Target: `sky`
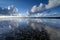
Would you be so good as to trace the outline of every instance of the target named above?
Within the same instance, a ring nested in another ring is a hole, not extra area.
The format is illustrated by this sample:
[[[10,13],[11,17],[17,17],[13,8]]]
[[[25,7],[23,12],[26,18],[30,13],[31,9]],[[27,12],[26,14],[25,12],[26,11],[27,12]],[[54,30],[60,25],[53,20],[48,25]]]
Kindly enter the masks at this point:
[[[17,7],[21,13],[24,13],[28,10],[34,5],[39,5],[42,1],[42,3],[47,4],[49,2],[47,0],[41,1],[43,0],[0,0],[0,6],[3,7],[7,7],[11,5],[13,5]],[[45,2],[44,3],[44,1],[45,1]]]
[[[24,13],[34,5],[36,4],[36,5],[40,4],[40,0],[0,0],[0,6],[3,7],[7,7],[11,5],[13,5],[17,7],[21,13]]]
[[[45,15],[49,14],[47,15],[52,14],[53,16],[54,12],[56,14],[60,14],[60,0],[0,0],[0,7],[4,8],[8,8],[7,7],[12,5],[16,7],[18,9],[19,13],[24,14],[26,14],[27,10],[29,12],[27,13],[33,14],[31,15],[37,14],[37,17],[39,12],[39,15],[44,15],[45,13]]]

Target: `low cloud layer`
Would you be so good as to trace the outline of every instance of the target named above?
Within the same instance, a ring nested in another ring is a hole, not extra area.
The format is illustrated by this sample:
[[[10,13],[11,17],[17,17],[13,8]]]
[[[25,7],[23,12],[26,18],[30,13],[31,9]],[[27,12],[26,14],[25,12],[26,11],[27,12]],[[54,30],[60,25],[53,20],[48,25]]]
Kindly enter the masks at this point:
[[[35,5],[32,7],[31,12],[32,13],[37,13],[42,12],[48,10],[52,8],[54,8],[58,6],[60,6],[60,0],[49,0],[49,3],[46,5],[42,3],[41,2],[39,6]]]
[[[46,13],[39,13],[32,15],[29,16],[31,17],[60,17],[60,14],[57,12],[52,13],[54,14]]]

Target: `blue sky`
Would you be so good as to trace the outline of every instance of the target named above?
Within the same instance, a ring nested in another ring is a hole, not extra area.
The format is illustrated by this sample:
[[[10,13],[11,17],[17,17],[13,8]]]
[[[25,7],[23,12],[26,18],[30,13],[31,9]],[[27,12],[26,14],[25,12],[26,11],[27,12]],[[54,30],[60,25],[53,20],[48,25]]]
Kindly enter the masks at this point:
[[[39,5],[42,1],[42,3],[47,4],[48,2],[48,0],[0,0],[0,6],[2,7],[6,7],[12,5],[16,6],[19,10],[20,12],[24,13],[28,10],[34,5]]]
[[[45,4],[43,5],[48,5],[48,6],[48,10],[50,10],[50,12],[48,13],[53,14],[55,12],[56,12],[60,13],[60,2],[58,7],[57,5],[58,4],[57,2],[56,7],[52,6],[53,7],[49,8],[50,5],[47,4],[51,3],[49,4],[51,4],[52,1],[54,1],[55,4],[56,1],[55,0],[0,0],[0,7],[5,8],[11,5],[13,5],[18,8],[19,12],[23,14],[25,14],[27,10],[31,10],[34,5],[38,6],[37,7],[41,4],[39,3]],[[47,10],[47,9],[43,9],[46,10]],[[57,1],[58,3],[58,0]],[[54,5],[54,4],[53,3],[53,5]],[[38,12],[38,11],[37,10],[37,12]],[[44,11],[43,10],[43,12],[44,12]]]

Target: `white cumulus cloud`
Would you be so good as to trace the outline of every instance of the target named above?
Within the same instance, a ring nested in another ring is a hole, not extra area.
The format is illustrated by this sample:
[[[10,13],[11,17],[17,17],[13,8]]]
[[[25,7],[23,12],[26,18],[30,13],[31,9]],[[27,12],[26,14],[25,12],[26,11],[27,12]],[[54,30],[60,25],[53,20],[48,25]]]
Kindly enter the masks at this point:
[[[60,0],[49,0],[49,3],[46,5],[42,3],[41,2],[39,6],[35,5],[32,7],[31,12],[33,13],[38,12],[36,13],[40,12],[44,12],[42,11],[48,10],[55,7],[60,6]]]
[[[41,4],[37,7],[37,5],[34,5],[31,10],[31,12],[35,13],[33,12],[39,12],[40,10],[40,12],[44,10],[45,10],[45,5],[43,3],[39,3]]]
[[[47,9],[53,8],[57,6],[60,6],[60,0],[49,0],[49,4],[47,5],[46,6]]]

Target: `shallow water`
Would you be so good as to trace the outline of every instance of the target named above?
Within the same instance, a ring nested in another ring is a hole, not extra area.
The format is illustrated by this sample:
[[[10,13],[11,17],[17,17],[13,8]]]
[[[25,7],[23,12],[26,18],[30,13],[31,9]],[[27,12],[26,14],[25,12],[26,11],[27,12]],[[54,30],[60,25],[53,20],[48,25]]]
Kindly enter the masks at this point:
[[[34,29],[32,30],[38,29],[39,31],[43,30],[41,29],[42,27],[45,28],[47,31],[46,26],[53,28],[53,30],[58,29],[59,29],[59,30],[56,31],[58,31],[60,32],[60,31],[59,31],[60,29],[60,19],[13,19],[9,20],[0,20],[0,39],[4,39],[6,36],[10,35],[10,32],[12,36],[13,35],[15,35],[14,32],[17,32],[17,33],[21,31],[22,30],[26,30],[24,29],[29,30]],[[47,33],[49,33],[48,30]],[[12,31],[13,33],[11,33]],[[52,33],[51,31],[50,33]],[[18,30],[19,31],[17,31],[17,30]]]

